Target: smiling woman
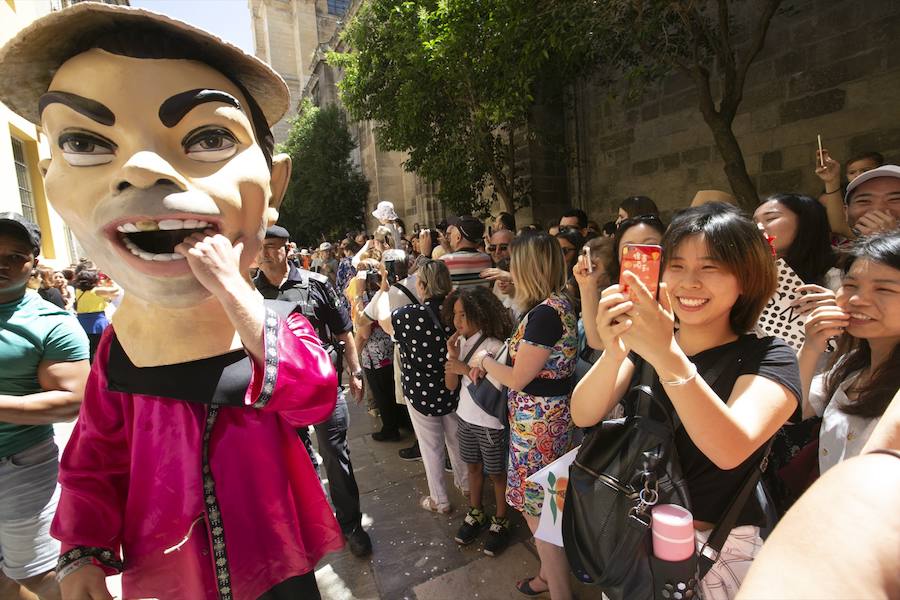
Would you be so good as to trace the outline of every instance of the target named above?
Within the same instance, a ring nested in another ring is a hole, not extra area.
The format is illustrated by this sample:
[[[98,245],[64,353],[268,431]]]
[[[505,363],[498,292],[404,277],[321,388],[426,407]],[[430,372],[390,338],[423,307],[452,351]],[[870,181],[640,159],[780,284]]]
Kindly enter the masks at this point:
[[[645,363],[649,363],[656,372],[652,386],[653,396],[669,411],[677,414],[683,425],[674,435],[674,442],[687,483],[698,541],[705,541],[706,531],[719,522],[751,472],[759,467],[767,442],[794,411],[801,393],[796,355],[783,341],[749,334],[776,285],[776,269],[767,244],[754,223],[730,205],[711,203],[679,212],[663,238],[663,273],[658,302],[635,275],[625,270],[622,277],[634,297],[624,294],[619,284],[603,290],[595,321],[605,352],[576,387],[571,401],[574,424],[587,428],[598,423],[631,388]],[[701,583],[704,597],[732,597],[761,543],[757,529],[764,521],[759,501],[752,497],[742,508],[720,554],[730,554],[727,565],[717,561]],[[720,587],[716,595],[709,595],[709,586]],[[674,329],[676,316],[680,325],[677,334]]]

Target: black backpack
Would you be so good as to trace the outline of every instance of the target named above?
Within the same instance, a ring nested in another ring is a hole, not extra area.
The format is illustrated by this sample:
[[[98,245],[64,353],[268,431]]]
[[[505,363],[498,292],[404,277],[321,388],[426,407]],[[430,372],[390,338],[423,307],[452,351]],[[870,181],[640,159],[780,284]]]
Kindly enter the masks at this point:
[[[657,504],[677,504],[691,510],[686,482],[682,476],[674,441],[676,426],[671,414],[653,397],[650,387],[655,374],[650,363],[640,361],[640,380],[625,397],[626,418],[602,423],[588,433],[570,469],[562,522],[564,548],[572,570],[581,581],[597,585],[611,598],[645,599],[653,597],[652,576],[649,571],[650,539],[650,509]]]
[[[611,599],[650,600],[662,591],[666,585],[685,585],[681,590],[692,592],[682,598],[696,598],[698,582],[713,565],[740,512],[756,485],[761,472],[759,468],[752,472],[711,534],[700,555],[679,563],[666,563],[653,558],[650,528],[652,507],[658,504],[677,504],[691,511],[688,489],[682,474],[674,438],[681,421],[675,412],[653,397],[651,387],[656,374],[650,364],[640,358],[636,365],[639,375],[638,383],[630,389],[624,400],[627,417],[602,423],[588,433],[570,469],[562,521],[564,548],[573,572],[582,582],[596,584]],[[737,343],[703,376],[712,387],[729,362],[737,359],[744,344]]]

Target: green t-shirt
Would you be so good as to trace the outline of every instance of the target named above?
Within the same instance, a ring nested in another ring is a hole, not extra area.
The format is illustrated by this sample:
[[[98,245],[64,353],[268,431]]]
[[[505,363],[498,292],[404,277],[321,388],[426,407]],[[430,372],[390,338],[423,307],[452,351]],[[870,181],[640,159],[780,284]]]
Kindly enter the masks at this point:
[[[0,395],[23,396],[42,392],[37,376],[39,364],[43,361],[79,361],[89,359],[89,347],[86,335],[75,316],[44,300],[38,294],[26,293],[22,298],[8,303],[0,304]],[[52,425],[17,425],[0,421],[0,457],[6,457],[17,453],[53,436]]]

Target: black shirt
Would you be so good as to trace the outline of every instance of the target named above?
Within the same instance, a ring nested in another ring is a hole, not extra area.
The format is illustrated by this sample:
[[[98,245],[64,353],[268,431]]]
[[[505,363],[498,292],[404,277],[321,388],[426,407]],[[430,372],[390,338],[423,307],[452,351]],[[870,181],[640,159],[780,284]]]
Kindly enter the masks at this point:
[[[270,283],[261,269],[253,280],[256,287],[265,298],[292,302],[298,305],[296,311],[306,316],[316,331],[321,341],[325,344],[332,343],[333,336],[352,331],[353,327],[349,314],[340,302],[337,293],[326,276],[300,269],[291,264],[285,281],[279,288]]]
[[[45,300],[54,304],[62,309],[66,309],[66,304],[59,290],[55,288],[42,288],[37,289],[39,295]]]
[[[753,335],[744,335],[736,341],[704,351],[688,358],[695,364],[700,375],[707,374],[734,345],[741,344],[737,360],[728,361],[714,382],[706,381],[721,399],[727,403],[737,379],[743,375],[759,375],[780,384],[793,394],[798,402],[801,397],[801,385],[796,354],[783,340],[772,337],[758,338]],[[737,467],[729,470],[721,470],[697,448],[682,425],[675,434],[675,441],[684,476],[687,481],[694,519],[714,523],[719,521],[751,471],[759,466],[766,443]],[[753,493],[739,516],[735,525],[764,525],[764,514]],[[675,410],[657,377],[652,386],[653,395],[662,401],[671,410]],[[640,374],[636,367],[634,384]],[[634,363],[636,354],[630,356]]]

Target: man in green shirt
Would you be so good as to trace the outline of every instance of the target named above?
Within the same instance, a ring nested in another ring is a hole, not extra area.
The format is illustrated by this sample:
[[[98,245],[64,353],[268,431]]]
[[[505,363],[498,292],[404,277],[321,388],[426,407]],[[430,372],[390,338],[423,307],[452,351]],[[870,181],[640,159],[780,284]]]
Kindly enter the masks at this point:
[[[73,419],[77,416],[89,370],[87,338],[74,316],[32,293],[26,293],[26,284],[40,254],[40,232],[37,226],[16,213],[0,213],[0,597],[22,585],[43,600],[61,598],[53,572],[59,553],[59,543],[50,537],[49,529],[57,504],[58,449],[53,439],[53,423]]]

